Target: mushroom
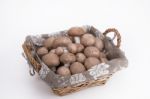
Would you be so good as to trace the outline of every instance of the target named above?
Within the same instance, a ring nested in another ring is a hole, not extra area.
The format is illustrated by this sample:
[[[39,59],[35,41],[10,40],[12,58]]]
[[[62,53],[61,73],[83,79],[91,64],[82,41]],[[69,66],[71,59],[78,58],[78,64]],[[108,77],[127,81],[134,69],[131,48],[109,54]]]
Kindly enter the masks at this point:
[[[86,56],[82,53],[77,53],[76,56],[76,60],[79,62],[84,63],[84,62],[86,58]]]
[[[84,64],[87,69],[89,69],[94,66],[100,63],[100,60],[95,57],[89,57],[85,60]]]
[[[101,51],[103,50],[104,46],[103,42],[100,38],[96,38],[96,41],[94,45],[96,47]]]
[[[69,43],[73,43],[72,42],[69,37],[63,36],[59,36],[61,37],[57,37],[54,41],[53,46],[53,48],[62,47],[66,47]]]
[[[62,55],[64,53],[64,49],[61,47],[57,47],[55,51],[56,54],[58,55]]]
[[[60,63],[59,58],[56,54],[52,53],[49,53],[45,55],[42,57],[43,62],[50,68],[54,66],[58,66]]]
[[[46,48],[51,49],[54,41],[56,39],[52,36],[50,37],[43,42],[43,44]]]
[[[64,66],[69,67],[70,63],[72,63],[76,61],[76,58],[74,54],[67,52],[65,53],[63,53],[60,57],[60,62],[64,63]]]
[[[79,52],[83,51],[84,47],[82,44],[77,44],[79,43],[76,44],[77,48],[77,52]]]
[[[68,44],[67,48],[69,52],[74,53],[75,53],[77,52],[77,48],[76,44],[71,43],[69,44]]]
[[[74,74],[81,73],[85,71],[86,70],[84,66],[84,65],[79,62],[75,62],[71,64],[70,69],[71,73]]]
[[[62,66],[58,68],[56,72],[58,74],[62,76],[66,76],[71,75],[69,68],[65,67],[66,66]]]
[[[75,43],[80,43],[80,36],[84,34],[85,33],[83,29],[80,27],[73,27],[68,30],[68,34],[69,36],[73,36],[74,38]]]
[[[95,57],[99,58],[100,54],[100,50],[99,52],[98,48],[91,46],[87,47],[86,47],[84,51],[85,56],[90,57]]]
[[[41,47],[37,49],[37,54],[40,56],[42,56],[48,53],[48,49],[45,47]]]
[[[85,46],[89,46],[94,45],[96,40],[95,41],[95,37],[91,34],[88,33],[84,34],[81,38],[81,44],[83,44]]]

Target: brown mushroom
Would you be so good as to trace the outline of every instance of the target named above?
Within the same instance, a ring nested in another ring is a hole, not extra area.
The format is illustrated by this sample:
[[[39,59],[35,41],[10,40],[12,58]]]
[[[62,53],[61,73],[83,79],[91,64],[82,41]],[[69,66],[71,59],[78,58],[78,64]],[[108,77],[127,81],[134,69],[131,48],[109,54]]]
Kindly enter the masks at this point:
[[[84,65],[79,62],[75,62],[71,64],[70,69],[71,73],[74,74],[81,73],[85,71],[86,70],[84,66]]]
[[[101,51],[103,50],[104,46],[103,42],[100,38],[96,38],[96,41],[94,45],[96,47]]]
[[[52,37],[50,37],[43,42],[43,44],[46,48],[51,49],[54,41],[55,39],[55,38],[51,36]]]
[[[57,55],[61,55],[65,52],[64,51],[63,47],[57,47],[55,51],[55,52]]]
[[[86,58],[86,56],[82,53],[77,53],[76,56],[76,60],[79,62],[84,63],[84,62]]]
[[[76,44],[77,48],[77,52],[79,52],[83,51],[84,47],[82,44]]]
[[[58,72],[56,73],[62,76],[67,76],[71,75],[69,68],[64,66],[62,66],[58,68],[56,72]]]
[[[84,51],[85,56],[90,57],[95,57],[99,58],[100,54],[100,50],[99,52],[98,48],[91,46],[87,47],[86,47]]]
[[[89,46],[94,45],[96,40],[95,41],[95,37],[91,34],[88,33],[84,34],[81,38],[81,44],[83,44],[85,46]]]
[[[77,52],[77,48],[76,44],[71,43],[69,44],[68,44],[67,48],[69,52],[74,53],[75,53]]]
[[[42,57],[42,61],[50,68],[54,66],[58,66],[60,63],[59,58],[56,54],[52,53],[49,53],[47,54]]]
[[[100,60],[95,57],[90,57],[86,59],[84,63],[85,67],[88,69],[89,69],[94,66],[100,63]]]
[[[74,54],[67,52],[65,53],[63,53],[60,57],[60,62],[64,63],[64,66],[68,67],[70,64],[71,63],[75,62],[76,60],[76,58]]]
[[[63,36],[59,36],[61,37],[57,37],[54,41],[53,46],[53,48],[62,47],[66,47],[69,43],[73,43],[72,42],[69,37]]]
[[[42,56],[48,53],[48,49],[45,47],[41,47],[37,49],[37,54],[40,56]]]
[[[73,36],[74,38],[75,43],[80,43],[80,36],[84,34],[85,33],[83,29],[80,27],[73,27],[68,30],[68,34],[69,36]]]

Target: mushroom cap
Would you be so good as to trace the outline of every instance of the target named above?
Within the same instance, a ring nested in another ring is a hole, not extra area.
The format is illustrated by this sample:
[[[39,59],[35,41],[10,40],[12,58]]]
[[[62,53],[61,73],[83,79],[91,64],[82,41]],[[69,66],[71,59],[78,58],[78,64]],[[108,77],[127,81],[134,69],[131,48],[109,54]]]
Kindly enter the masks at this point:
[[[60,61],[65,64],[68,64],[76,61],[76,58],[74,54],[67,52],[68,53],[63,53],[60,57]]]
[[[42,57],[43,62],[50,68],[54,66],[58,66],[60,63],[59,58],[56,54],[52,53],[49,53],[45,55]]]
[[[100,50],[99,52],[98,48],[91,46],[87,47],[86,47],[84,51],[85,56],[90,57],[97,57],[97,59],[100,55]]]
[[[45,47],[41,47],[37,49],[37,54],[40,56],[42,56],[48,53],[48,49]]]
[[[95,41],[95,37],[91,34],[88,33],[84,34],[81,38],[81,42],[80,40],[81,44],[83,44],[85,46],[89,46],[94,45],[96,40]]]
[[[64,49],[61,47],[57,47],[55,51],[56,54],[59,55],[63,54],[64,53]]]
[[[104,46],[103,42],[100,38],[96,38],[96,41],[94,45],[96,47],[101,51],[103,50]]]
[[[45,47],[50,49],[51,48],[52,48],[53,43],[55,39],[55,38],[51,36],[52,37],[47,38],[43,43],[43,44]]]
[[[89,69],[94,66],[100,63],[100,60],[95,57],[90,57],[86,59],[84,63],[85,67],[88,69]]]
[[[61,37],[57,37],[54,41],[53,46],[53,48],[61,47],[60,46],[66,47],[69,43],[73,43],[72,42],[69,37],[63,36],[59,36]]]
[[[84,65],[79,62],[75,62],[71,64],[70,69],[71,73],[74,74],[81,73],[85,71],[86,70],[84,66]]]
[[[76,44],[71,43],[69,44],[68,44],[67,48],[69,52],[74,53],[75,53],[77,52],[77,48]]]
[[[73,36],[79,36],[85,33],[83,29],[80,27],[73,27],[68,30],[68,35]]]
[[[58,68],[56,72],[58,72],[56,73],[62,76],[66,76],[71,75],[69,68],[65,67],[66,66],[62,66]]]
[[[83,63],[85,61],[86,57],[83,53],[77,53],[76,56],[76,60],[79,62]]]
[[[84,47],[82,44],[76,44],[77,48],[77,52],[79,52],[83,51]]]

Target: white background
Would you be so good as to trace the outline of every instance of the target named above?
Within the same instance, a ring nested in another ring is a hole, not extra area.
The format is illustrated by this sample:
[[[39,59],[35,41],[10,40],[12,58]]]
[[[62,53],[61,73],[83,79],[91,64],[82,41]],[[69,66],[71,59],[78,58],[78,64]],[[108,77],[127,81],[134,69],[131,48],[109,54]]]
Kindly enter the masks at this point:
[[[150,2],[149,0],[97,0],[23,0],[0,0],[0,99],[130,99],[150,99],[150,43]],[[105,86],[101,86],[86,89],[76,93],[61,97],[56,95],[52,93],[49,86],[39,79],[38,75],[31,77],[28,72],[28,66],[25,60],[21,55],[23,51],[21,46],[26,36],[30,34],[37,35],[35,34],[49,33],[66,29],[70,28],[72,26],[80,26],[83,25],[92,25],[99,29],[102,32],[106,29],[110,27],[114,27],[118,29],[121,33],[122,37],[122,44],[121,48],[126,54],[129,60],[129,67],[117,73],[107,82]]]

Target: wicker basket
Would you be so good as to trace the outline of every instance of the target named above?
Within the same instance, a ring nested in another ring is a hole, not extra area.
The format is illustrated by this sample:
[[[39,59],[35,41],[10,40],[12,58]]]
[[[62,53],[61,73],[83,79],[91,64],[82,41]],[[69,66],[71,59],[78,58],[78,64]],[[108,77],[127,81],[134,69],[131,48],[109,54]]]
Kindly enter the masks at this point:
[[[126,67],[128,63],[126,57],[125,59],[125,55],[122,59],[122,57],[119,59],[118,57],[115,61],[114,59],[113,63],[116,62],[116,64],[114,65],[118,66],[122,65],[123,66],[116,69],[115,67],[115,70],[117,71],[112,71],[109,73],[105,75],[101,75],[98,79],[92,79],[91,81],[91,79],[83,81],[80,81],[80,83],[72,84],[73,85],[68,85],[60,87],[55,86],[54,88],[54,86],[52,87],[50,83],[54,83],[52,78],[54,77],[50,76],[50,75],[54,75],[55,76],[53,73],[46,77],[44,80],[45,81],[50,85],[54,93],[58,95],[64,95],[74,92],[78,91],[85,88],[92,87],[90,86],[104,85],[108,79],[112,76],[112,74],[119,70],[120,68],[125,67]],[[43,63],[42,65],[40,61],[37,56],[36,58],[33,54],[35,54],[35,52],[33,48],[33,42],[32,42],[27,38],[23,45],[22,46],[24,50],[25,56],[31,69],[30,70],[30,74],[33,75],[35,74],[34,70],[35,71],[40,75],[40,71],[42,67]],[[92,32],[96,32],[102,36],[104,38],[108,37],[106,35],[111,32],[114,32],[115,35],[114,36],[113,41],[116,36],[117,38],[117,45],[113,45],[117,48],[121,47],[120,46],[121,41],[121,37],[118,31],[115,29],[114,28],[108,29],[103,33],[101,33],[94,28],[95,27],[90,27],[90,31],[93,30]],[[61,35],[65,33],[63,32],[62,34],[62,31],[56,34],[59,35],[59,34]],[[61,78],[58,78],[56,79],[53,80],[56,81],[60,79]],[[110,62],[110,66],[111,64],[112,62]],[[112,42],[112,38],[111,41],[109,42]],[[50,78],[51,80],[49,80]],[[65,32],[66,34],[66,31]]]

